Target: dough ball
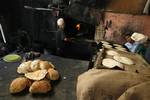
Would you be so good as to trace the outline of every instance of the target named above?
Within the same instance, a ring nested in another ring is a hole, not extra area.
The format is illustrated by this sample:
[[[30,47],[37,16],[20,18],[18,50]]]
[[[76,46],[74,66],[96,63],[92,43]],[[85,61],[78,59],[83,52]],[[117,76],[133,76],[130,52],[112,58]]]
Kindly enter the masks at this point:
[[[29,89],[29,92],[32,93],[46,93],[51,90],[52,90],[52,88],[50,82],[47,80],[39,80],[41,81],[37,81],[33,82],[33,83]]]
[[[57,20],[57,24],[59,28],[64,29],[65,23],[63,18],[60,18]]]
[[[20,77],[15,79],[11,82],[9,90],[11,94],[12,93],[13,94],[18,93],[22,91],[27,87],[28,83],[28,79],[24,77]]]
[[[63,18],[59,18],[57,21],[57,25],[60,26],[62,26],[64,23],[64,19]]]

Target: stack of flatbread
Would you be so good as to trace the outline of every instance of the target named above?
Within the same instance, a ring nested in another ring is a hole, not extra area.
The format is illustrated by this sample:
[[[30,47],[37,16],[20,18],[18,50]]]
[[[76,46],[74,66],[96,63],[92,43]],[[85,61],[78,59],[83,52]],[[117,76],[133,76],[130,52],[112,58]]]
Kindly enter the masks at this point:
[[[112,44],[111,46],[110,43],[106,41],[101,41],[103,47],[108,49],[112,48]]]
[[[127,57],[121,56],[117,51],[113,50],[107,50],[106,52],[106,56],[107,54],[109,58],[104,58],[102,61],[102,65],[108,68],[113,68],[117,66],[118,67],[122,69],[124,68],[124,64],[127,65],[133,65],[134,64],[133,60]]]
[[[115,61],[114,59],[108,58],[106,58],[102,60],[102,65],[108,68],[111,68],[118,67],[122,69],[123,69],[123,64],[119,63],[121,62]]]
[[[102,65],[108,68],[113,68],[117,66],[118,67],[122,69],[123,68],[123,64],[122,64],[119,62],[111,58],[104,58],[102,61]],[[107,50],[106,53],[106,55],[110,56],[114,56],[119,55],[119,53],[113,50]]]
[[[120,51],[125,51],[126,52],[127,51],[126,48],[125,49],[122,45],[118,44],[113,44],[114,48]]]

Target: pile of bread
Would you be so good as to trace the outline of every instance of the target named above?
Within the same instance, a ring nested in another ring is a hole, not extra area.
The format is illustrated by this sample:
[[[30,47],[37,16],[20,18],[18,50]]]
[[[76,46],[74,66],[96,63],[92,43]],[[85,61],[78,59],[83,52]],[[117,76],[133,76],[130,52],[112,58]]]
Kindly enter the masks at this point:
[[[10,92],[10,93],[15,94],[15,93],[19,93],[27,89],[29,89],[29,92],[34,94],[35,93],[46,93],[52,90],[51,81],[52,80],[54,81],[59,79],[60,76],[58,71],[56,70],[54,65],[51,63],[50,62],[37,59],[38,60],[29,61],[21,63],[17,69],[17,71],[19,74],[23,74],[23,76],[17,78],[12,81],[9,88]]]
[[[108,68],[111,68],[118,67],[122,69],[124,69],[124,65],[133,65],[134,64],[133,60],[127,57],[120,55],[117,51],[111,50],[107,50],[106,53],[106,55],[110,56],[110,58],[104,58],[102,61],[102,65]]]

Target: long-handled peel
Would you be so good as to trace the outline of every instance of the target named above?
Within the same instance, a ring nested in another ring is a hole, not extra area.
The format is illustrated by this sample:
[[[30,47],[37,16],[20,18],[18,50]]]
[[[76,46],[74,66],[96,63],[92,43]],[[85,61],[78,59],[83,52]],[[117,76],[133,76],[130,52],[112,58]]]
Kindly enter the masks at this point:
[[[0,25],[0,29],[3,40],[4,43],[6,43],[6,40],[2,27],[1,23]]]

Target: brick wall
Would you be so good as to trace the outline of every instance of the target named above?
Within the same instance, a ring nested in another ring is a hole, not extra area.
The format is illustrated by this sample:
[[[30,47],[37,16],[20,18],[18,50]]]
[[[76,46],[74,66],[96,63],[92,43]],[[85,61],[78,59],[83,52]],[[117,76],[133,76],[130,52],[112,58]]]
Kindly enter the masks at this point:
[[[137,32],[145,34],[149,37],[150,40],[150,15],[142,15],[138,14],[140,15],[129,14],[121,13],[107,12],[103,12],[99,10],[92,9],[91,11],[91,15],[95,17],[96,26],[97,25],[99,24],[105,27],[106,30],[106,22],[110,22],[108,33],[108,36],[111,36],[110,34],[113,34],[111,39],[108,37],[108,41],[113,41],[118,43],[122,43],[121,44],[125,42],[123,36],[123,34]],[[99,32],[100,38],[102,34],[102,33]],[[106,38],[103,38],[103,40],[107,40]],[[105,35],[107,33],[106,31]],[[100,40],[102,40],[101,38]]]
[[[146,15],[139,15],[123,14],[117,13],[105,12],[104,17],[105,23],[108,19],[109,22],[111,19],[111,25],[112,23],[111,27],[114,31],[118,31],[118,30],[122,32],[124,32],[123,30],[135,32],[138,32],[143,33],[149,36],[150,39],[150,16]]]

